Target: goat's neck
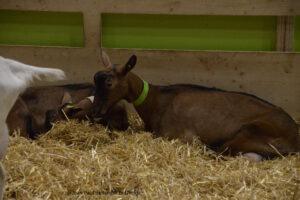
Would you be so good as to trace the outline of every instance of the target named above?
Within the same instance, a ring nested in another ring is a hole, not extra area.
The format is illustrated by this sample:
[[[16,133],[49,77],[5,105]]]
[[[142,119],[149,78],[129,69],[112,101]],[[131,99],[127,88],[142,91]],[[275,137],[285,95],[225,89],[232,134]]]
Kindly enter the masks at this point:
[[[155,114],[159,105],[158,104],[158,100],[159,92],[158,87],[151,84],[149,84],[149,89],[148,94],[146,98],[142,104],[138,106],[134,106],[140,116],[144,122],[146,127],[149,131],[153,131],[154,120],[156,120]],[[142,79],[136,75],[132,73],[129,73],[128,76],[129,92],[127,100],[131,102],[135,101],[139,96],[143,90],[144,84]]]

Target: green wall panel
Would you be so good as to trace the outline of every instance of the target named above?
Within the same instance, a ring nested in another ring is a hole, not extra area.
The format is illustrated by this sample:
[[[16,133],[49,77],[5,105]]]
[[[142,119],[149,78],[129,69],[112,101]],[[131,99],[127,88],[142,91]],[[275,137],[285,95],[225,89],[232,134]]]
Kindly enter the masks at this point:
[[[102,14],[102,44],[104,47],[119,48],[135,48],[158,49],[175,49],[198,50],[223,50],[260,51],[273,51],[276,47],[276,17],[264,16],[203,16],[161,15],[124,14],[123,14]]]
[[[80,47],[84,46],[83,19],[82,13],[49,12],[27,11],[22,11],[0,10],[0,44],[11,45],[27,45],[50,46],[61,46]]]
[[[297,16],[295,20],[295,34],[294,39],[295,37],[294,46],[295,51],[296,51],[300,52],[300,16]]]

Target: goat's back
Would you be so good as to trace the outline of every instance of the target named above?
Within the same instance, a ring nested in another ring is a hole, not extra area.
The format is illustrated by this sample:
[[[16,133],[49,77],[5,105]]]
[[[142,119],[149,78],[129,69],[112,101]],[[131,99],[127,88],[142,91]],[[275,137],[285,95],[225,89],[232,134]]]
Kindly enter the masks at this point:
[[[166,134],[165,136],[173,138],[179,137],[176,133],[186,132],[186,135],[190,134],[198,136],[204,143],[211,145],[219,144],[231,138],[245,125],[253,123],[261,123],[269,129],[267,134],[272,134],[272,137],[290,137],[294,138],[297,133],[297,125],[289,115],[280,108],[269,103],[252,95],[236,92],[231,92],[210,88],[201,87],[190,85],[173,85],[175,86],[161,87],[160,91],[162,99],[166,98],[164,108],[162,115],[162,119],[159,128],[159,132]],[[170,133],[175,133],[175,135],[167,135]]]

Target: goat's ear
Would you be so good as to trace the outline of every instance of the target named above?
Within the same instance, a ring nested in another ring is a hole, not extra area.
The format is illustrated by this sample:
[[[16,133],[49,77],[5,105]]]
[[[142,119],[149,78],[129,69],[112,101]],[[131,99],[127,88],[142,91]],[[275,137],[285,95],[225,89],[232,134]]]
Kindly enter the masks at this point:
[[[122,75],[125,76],[128,72],[132,70],[136,64],[137,60],[137,59],[136,55],[132,55],[124,66],[120,68],[118,68],[117,72]]]
[[[70,103],[72,103],[72,98],[69,92],[64,92],[64,93],[61,104],[64,105]]]
[[[112,69],[110,68],[112,68],[112,64],[109,57],[106,53],[106,52],[103,51],[101,52],[102,62],[105,67],[106,68]]]

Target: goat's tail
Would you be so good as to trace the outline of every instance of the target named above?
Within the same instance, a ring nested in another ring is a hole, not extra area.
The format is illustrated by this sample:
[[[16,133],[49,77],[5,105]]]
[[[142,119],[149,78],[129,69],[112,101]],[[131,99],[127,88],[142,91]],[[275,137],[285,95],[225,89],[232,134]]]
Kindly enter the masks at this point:
[[[37,67],[25,64],[14,60],[8,59],[6,59],[7,64],[9,65],[11,69],[16,75],[24,80],[24,81],[29,83],[35,79],[49,81],[54,81],[61,80],[65,79],[65,73],[61,70],[60,69],[46,68]]]
[[[6,178],[5,171],[2,165],[1,160],[0,162],[0,200],[4,199],[3,198],[5,186],[6,179],[5,181]]]

